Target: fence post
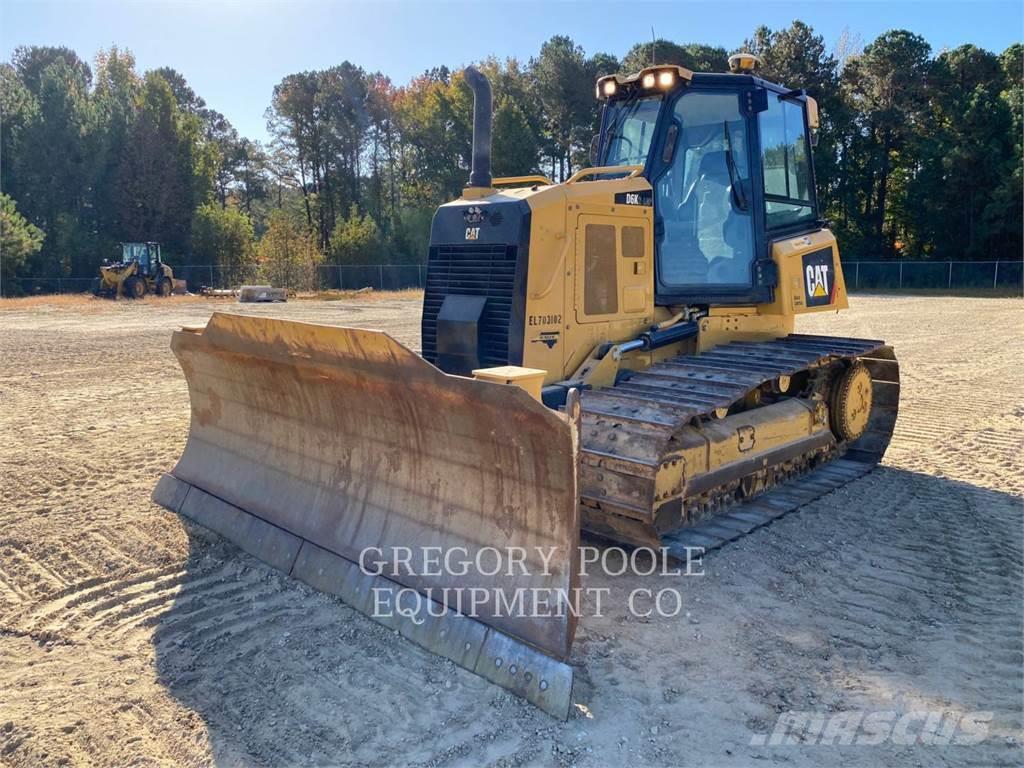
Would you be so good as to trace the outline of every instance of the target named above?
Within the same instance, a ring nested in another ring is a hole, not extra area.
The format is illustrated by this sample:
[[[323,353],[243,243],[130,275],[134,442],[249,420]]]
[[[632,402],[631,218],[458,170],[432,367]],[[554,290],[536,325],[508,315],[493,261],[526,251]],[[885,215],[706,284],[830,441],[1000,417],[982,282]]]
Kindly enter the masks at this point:
[[[993,283],[993,288],[996,289],[997,287],[999,263],[998,259],[995,263]]]
[[[899,288],[902,289],[903,279],[903,263],[902,259],[899,263]]]
[[[209,286],[212,288],[216,286],[214,286],[213,275],[213,269],[212,265],[208,265],[209,277]]]
[[[57,279],[57,293],[59,294],[63,293],[62,288],[62,280],[59,276]]]
[[[383,265],[378,265],[379,275],[379,290],[383,291]]]
[[[423,284],[422,265],[417,265],[418,275],[418,284],[417,282],[418,287],[423,288]]]
[[[948,271],[948,283],[947,288],[951,290],[952,284],[952,279],[953,263],[954,262],[950,261]]]
[[[859,289],[859,260],[855,264],[855,278],[854,285],[855,289]]]

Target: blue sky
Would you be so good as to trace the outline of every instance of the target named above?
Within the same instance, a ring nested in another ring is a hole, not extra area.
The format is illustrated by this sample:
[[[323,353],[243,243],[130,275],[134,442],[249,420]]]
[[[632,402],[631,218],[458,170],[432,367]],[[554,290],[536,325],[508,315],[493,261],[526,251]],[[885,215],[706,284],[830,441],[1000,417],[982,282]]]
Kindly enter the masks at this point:
[[[867,43],[889,28],[907,28],[925,37],[936,51],[970,42],[998,52],[1024,37],[1024,4],[1020,0],[1004,2],[826,2],[636,2],[394,2],[225,2],[123,2],[88,0],[65,2],[0,0],[0,57],[7,61],[16,46],[24,44],[68,45],[90,61],[99,49],[114,44],[134,51],[140,71],[161,66],[174,66],[212,107],[224,113],[244,136],[265,139],[264,113],[274,85],[287,73],[330,66],[347,59],[371,71],[382,71],[399,84],[435,65],[457,66],[492,55],[528,58],[553,34],[568,34],[588,52],[605,51],[621,56],[634,42],[650,39],[652,24],[658,36],[680,42],[703,42],[734,48],[760,23],[779,29],[798,17],[815,28],[831,47],[846,28]]]

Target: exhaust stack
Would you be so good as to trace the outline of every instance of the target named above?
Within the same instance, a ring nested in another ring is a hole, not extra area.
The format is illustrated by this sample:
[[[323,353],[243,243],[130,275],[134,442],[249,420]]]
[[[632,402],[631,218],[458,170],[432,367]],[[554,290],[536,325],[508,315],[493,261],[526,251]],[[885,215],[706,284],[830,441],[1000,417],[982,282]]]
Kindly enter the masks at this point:
[[[472,65],[463,71],[467,83],[474,92],[472,159],[471,172],[468,187],[490,188],[492,183],[491,164],[491,130],[492,108],[492,90],[488,78]]]

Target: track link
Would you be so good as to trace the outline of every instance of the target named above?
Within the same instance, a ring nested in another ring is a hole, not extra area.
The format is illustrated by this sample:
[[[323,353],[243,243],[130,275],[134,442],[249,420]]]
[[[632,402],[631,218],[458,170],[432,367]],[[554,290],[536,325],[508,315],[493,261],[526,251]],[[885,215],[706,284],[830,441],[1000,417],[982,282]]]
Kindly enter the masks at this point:
[[[717,548],[865,474],[880,461],[890,441],[898,409],[899,371],[893,350],[881,341],[796,334],[767,342],[735,342],[713,348],[702,354],[678,356],[630,375],[612,387],[582,392],[581,513],[584,530],[638,544],[659,544],[682,556],[686,547]],[[872,375],[872,412],[865,434],[850,443],[834,440],[830,432],[804,450],[782,450],[744,476],[708,488],[708,472],[686,478],[671,494],[659,489],[658,473],[671,470],[683,434],[700,434],[701,425],[713,421],[771,382],[813,373],[841,361],[862,360]],[[658,513],[672,504],[682,507],[682,524],[666,530]]]

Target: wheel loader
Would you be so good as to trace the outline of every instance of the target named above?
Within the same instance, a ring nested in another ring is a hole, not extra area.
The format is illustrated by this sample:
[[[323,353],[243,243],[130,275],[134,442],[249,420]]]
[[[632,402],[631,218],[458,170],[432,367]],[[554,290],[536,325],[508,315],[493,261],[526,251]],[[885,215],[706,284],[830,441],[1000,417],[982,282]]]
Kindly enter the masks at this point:
[[[100,276],[93,280],[92,293],[97,296],[143,298],[147,293],[165,297],[170,296],[174,286],[173,269],[162,261],[160,244],[155,242],[120,243],[121,259],[117,263],[104,263],[100,268]]]
[[[848,302],[837,245],[818,208],[811,151],[818,123],[816,102],[804,92],[759,79],[753,56],[737,55],[726,73],[699,73],[668,65],[599,79],[595,95],[603,102],[600,134],[592,145],[592,164],[558,184],[542,176],[491,178],[490,163],[491,92],[486,77],[471,67],[464,74],[475,95],[471,178],[460,199],[441,205],[432,220],[419,356],[382,332],[215,313],[204,328],[182,328],[171,340],[191,392],[191,427],[183,456],[153,491],[156,502],[220,533],[286,573],[334,595],[423,646],[524,697],[554,716],[565,717],[571,702],[572,668],[567,662],[580,610],[580,530],[669,558],[720,546],[867,472],[882,458],[894,428],[899,394],[898,364],[884,341],[794,333],[796,315],[844,310]]]

